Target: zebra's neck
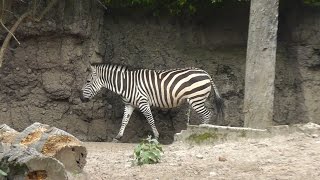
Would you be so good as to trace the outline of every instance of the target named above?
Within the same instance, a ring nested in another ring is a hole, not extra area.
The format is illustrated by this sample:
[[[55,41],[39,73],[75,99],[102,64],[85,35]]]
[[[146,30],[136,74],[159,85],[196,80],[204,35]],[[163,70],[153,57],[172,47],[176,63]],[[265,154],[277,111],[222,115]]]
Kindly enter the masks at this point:
[[[122,94],[124,90],[124,81],[126,74],[127,69],[125,66],[109,64],[98,64],[100,65],[96,65],[97,73],[97,75],[100,79],[103,86],[104,87],[120,95],[122,95]]]

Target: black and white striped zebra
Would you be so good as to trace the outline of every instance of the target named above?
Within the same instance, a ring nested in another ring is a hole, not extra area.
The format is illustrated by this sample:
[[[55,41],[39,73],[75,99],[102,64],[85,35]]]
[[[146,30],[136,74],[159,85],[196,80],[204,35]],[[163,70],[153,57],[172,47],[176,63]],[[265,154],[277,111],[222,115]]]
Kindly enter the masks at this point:
[[[150,108],[152,106],[163,108],[172,108],[180,105],[186,100],[196,112],[202,116],[202,124],[208,124],[211,117],[211,112],[206,108],[204,104],[213,87],[214,92],[216,108],[219,116],[223,117],[223,100],[218,91],[209,74],[203,70],[195,68],[187,68],[167,70],[161,71],[144,69],[130,70],[125,66],[109,64],[97,64],[95,65],[91,65],[91,72],[89,75],[86,83],[82,89],[82,94],[81,98],[82,102],[86,102],[97,94],[100,89],[104,87],[116,93],[121,96],[125,105],[124,113],[121,127],[116,139],[120,139],[123,135],[125,128],[129,121],[131,115],[135,108],[139,108],[146,118],[153,131],[155,138],[158,138],[159,136]]]

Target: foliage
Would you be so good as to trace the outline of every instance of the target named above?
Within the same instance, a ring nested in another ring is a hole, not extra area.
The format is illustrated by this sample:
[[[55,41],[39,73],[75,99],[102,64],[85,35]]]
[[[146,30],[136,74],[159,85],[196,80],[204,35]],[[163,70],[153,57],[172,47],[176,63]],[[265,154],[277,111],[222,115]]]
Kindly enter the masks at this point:
[[[153,164],[158,163],[161,157],[161,155],[163,152],[162,148],[158,141],[156,139],[152,139],[150,135],[147,139],[143,139],[141,143],[135,147],[134,151],[135,163],[139,165],[148,164]]]
[[[304,3],[309,5],[320,6],[320,0],[304,0]]]
[[[211,139],[213,140],[217,140],[219,137],[217,133],[215,132],[206,132],[202,134],[192,134],[186,139],[191,142],[195,142],[196,144],[200,144]]]
[[[108,8],[136,8],[149,10],[153,12],[153,15],[158,15],[161,13],[175,15],[193,15],[197,13],[197,12],[201,12],[212,9],[212,8],[226,5],[231,4],[236,6],[245,3],[247,3],[251,0],[104,0],[102,1]],[[309,5],[320,6],[320,0],[303,0],[304,3]]]
[[[154,15],[158,15],[161,13],[165,14],[178,15],[191,15],[195,14],[195,13],[206,9],[220,6],[226,3],[240,3],[250,1],[248,0],[200,0],[202,1],[196,0],[105,0],[103,1],[105,5],[111,8],[137,8],[141,9],[150,10],[152,11]]]
[[[7,176],[7,173],[0,169],[0,177],[3,176]]]

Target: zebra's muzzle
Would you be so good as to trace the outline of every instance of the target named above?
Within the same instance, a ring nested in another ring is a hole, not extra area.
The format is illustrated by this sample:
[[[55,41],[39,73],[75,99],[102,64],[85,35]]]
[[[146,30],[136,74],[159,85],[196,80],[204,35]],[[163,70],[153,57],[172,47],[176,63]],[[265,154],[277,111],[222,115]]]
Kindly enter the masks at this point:
[[[82,102],[88,102],[89,100],[89,98],[82,97],[84,96],[82,95],[81,94],[80,99]]]

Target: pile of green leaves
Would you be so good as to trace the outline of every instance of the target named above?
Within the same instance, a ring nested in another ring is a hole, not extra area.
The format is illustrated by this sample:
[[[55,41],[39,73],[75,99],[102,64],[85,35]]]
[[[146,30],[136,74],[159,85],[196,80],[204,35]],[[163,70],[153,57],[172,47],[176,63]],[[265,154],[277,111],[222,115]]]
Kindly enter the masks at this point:
[[[162,147],[156,139],[152,139],[150,135],[147,139],[143,139],[141,143],[135,147],[134,152],[135,164],[139,165],[148,164],[154,164],[159,162],[162,154],[163,152]]]

